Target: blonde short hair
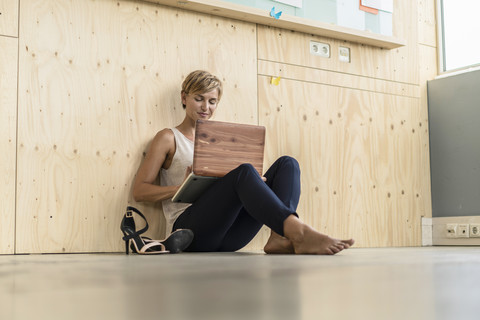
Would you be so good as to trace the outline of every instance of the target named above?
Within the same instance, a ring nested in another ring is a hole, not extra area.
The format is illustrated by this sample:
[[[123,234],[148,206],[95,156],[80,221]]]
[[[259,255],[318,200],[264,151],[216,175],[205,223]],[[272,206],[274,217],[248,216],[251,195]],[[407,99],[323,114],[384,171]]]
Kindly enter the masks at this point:
[[[182,84],[182,93],[191,94],[202,94],[217,89],[218,93],[218,101],[220,101],[222,94],[223,88],[222,83],[217,77],[206,71],[202,70],[197,70],[190,73],[185,79]]]

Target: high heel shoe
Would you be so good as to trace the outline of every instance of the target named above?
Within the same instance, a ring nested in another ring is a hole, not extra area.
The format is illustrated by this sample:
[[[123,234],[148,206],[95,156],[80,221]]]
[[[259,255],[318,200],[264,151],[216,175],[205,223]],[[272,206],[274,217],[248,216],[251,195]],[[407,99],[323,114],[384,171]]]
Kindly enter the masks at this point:
[[[125,241],[126,254],[129,255],[129,244],[131,244],[133,251],[139,254],[158,254],[169,253],[169,251],[165,249],[165,245],[155,240],[151,240],[146,243],[140,235],[148,230],[148,223],[144,215],[137,209],[133,207],[128,206],[125,214],[122,220],[120,228],[125,237],[121,238]],[[135,222],[133,216],[133,212],[137,213],[141,217],[144,219],[146,226],[137,232]]]
[[[160,240],[153,240],[147,237],[142,237],[142,238],[146,244],[152,241],[156,241],[162,243],[165,247],[170,253],[178,253],[184,251],[191,243],[193,241],[194,235],[193,231],[189,229],[178,229],[170,234],[166,239]],[[132,243],[131,248],[134,253],[135,252],[134,248]]]

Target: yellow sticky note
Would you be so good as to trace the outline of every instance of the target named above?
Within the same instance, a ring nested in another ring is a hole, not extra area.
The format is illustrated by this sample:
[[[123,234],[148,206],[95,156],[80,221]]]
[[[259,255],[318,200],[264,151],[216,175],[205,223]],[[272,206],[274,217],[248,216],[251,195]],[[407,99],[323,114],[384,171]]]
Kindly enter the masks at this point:
[[[276,77],[271,77],[271,84],[275,85],[279,85],[281,77],[278,77],[274,78]]]

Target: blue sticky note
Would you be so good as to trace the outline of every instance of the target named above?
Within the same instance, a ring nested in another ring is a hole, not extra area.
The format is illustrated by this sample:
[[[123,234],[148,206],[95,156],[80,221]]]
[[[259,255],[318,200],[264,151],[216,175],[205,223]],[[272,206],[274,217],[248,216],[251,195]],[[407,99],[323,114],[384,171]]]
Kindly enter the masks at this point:
[[[275,7],[272,7],[271,11],[270,12],[270,16],[276,19],[279,19],[282,13],[282,11],[280,11],[276,13],[275,12]]]

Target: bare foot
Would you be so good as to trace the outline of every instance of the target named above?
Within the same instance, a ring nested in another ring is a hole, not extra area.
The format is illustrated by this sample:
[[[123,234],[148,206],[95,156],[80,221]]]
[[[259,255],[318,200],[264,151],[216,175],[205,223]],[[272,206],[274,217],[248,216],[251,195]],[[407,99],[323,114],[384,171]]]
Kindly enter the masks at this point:
[[[283,237],[276,233],[272,230],[269,238],[264,248],[265,253],[270,254],[291,254],[295,253],[293,246],[291,241],[284,237]]]
[[[285,236],[291,241],[295,254],[311,254],[332,255],[350,247],[354,244],[354,239],[342,240],[332,238],[315,230],[302,222],[295,216],[292,215],[286,219],[284,223]]]

